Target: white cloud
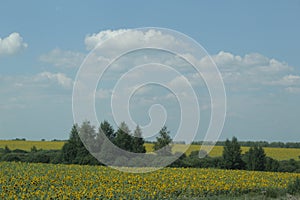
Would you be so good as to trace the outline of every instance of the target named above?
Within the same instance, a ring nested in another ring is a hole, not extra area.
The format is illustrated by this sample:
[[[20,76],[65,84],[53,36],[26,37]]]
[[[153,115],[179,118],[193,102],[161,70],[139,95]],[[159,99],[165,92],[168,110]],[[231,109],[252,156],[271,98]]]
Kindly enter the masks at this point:
[[[101,31],[98,33],[96,33],[90,34],[85,37],[85,42],[84,40],[87,50],[91,50],[99,44],[103,43],[106,40],[110,38],[125,32],[129,30],[124,29],[120,29],[118,30],[109,30]]]
[[[28,44],[25,43],[19,33],[13,32],[15,33],[12,33],[8,36],[2,39],[1,37],[0,40],[0,55],[11,55],[15,54],[24,49],[28,47]]]
[[[48,102],[67,102],[70,100],[71,90],[73,82],[72,79],[61,73],[42,72],[42,73],[26,76],[17,75],[17,76],[0,75],[0,93],[2,94],[0,98],[0,108],[5,109],[14,109],[29,108],[33,106],[33,102],[39,102],[43,101]]]
[[[228,52],[221,51],[217,54],[211,56],[214,61],[219,69],[221,73],[227,89],[231,89],[235,91],[243,90],[247,90],[254,87],[256,88],[258,87],[262,89],[262,85],[274,85],[272,86],[280,85],[284,85],[299,84],[297,80],[298,75],[291,75],[290,73],[294,71],[293,67],[284,62],[279,61],[273,58],[269,58],[263,55],[256,53],[247,54],[243,56],[237,55],[232,54]],[[208,60],[209,60],[209,57],[205,57],[199,61],[199,65],[204,67],[206,66],[210,67]]]
[[[66,76],[65,74],[61,73],[60,73],[43,72],[38,74],[34,77],[34,81],[39,82],[47,81],[54,82],[58,84],[64,88],[68,88],[67,89],[72,87],[73,83],[72,79]]]
[[[271,58],[269,58],[263,55],[256,53],[252,53],[244,55],[243,57],[238,55],[234,55],[228,52],[220,51],[217,55],[213,55],[212,58],[215,62],[220,68],[221,71],[226,71],[247,70],[255,70],[258,72],[274,72],[291,71],[292,67],[287,64],[288,63],[278,61],[278,60]]]
[[[300,87],[300,76],[294,75],[287,75],[283,77],[279,80],[273,81],[268,84],[273,85],[277,85],[288,86],[292,86],[299,85]]]
[[[58,48],[57,48],[55,49],[54,49],[48,53],[47,54],[41,55],[39,59],[44,62],[50,63],[57,67],[71,68],[72,67],[79,67],[83,61],[85,56],[85,54],[78,52],[68,51],[64,51]]]
[[[176,77],[169,82],[168,85],[171,88],[175,88],[179,91],[183,93],[187,90],[190,85],[189,84],[188,80],[183,76],[178,76]]]
[[[120,29],[118,30],[109,30],[101,31],[97,33],[90,34],[85,37],[85,43],[87,50],[91,50],[98,45],[101,44],[105,46],[105,41],[110,38],[113,38],[121,34],[125,33],[127,34],[122,35],[122,40],[111,40],[110,45],[111,49],[107,47],[105,48],[106,52],[104,53],[109,53],[109,50],[116,51],[126,48],[126,49],[131,47],[136,48],[141,46],[142,44],[150,47],[157,44],[164,46],[172,46],[176,43],[181,42],[172,36],[173,35],[164,34],[161,32],[154,29],[150,29],[146,31],[139,30],[133,29]],[[183,46],[186,44],[182,44]]]
[[[117,81],[121,75],[125,73],[134,66],[150,63],[160,63],[174,68],[181,74],[195,87],[206,87],[203,80],[214,80],[217,78],[212,69],[213,65],[212,59],[216,64],[221,73],[227,91],[239,92],[240,91],[249,91],[255,92],[266,89],[268,87],[282,89],[282,86],[298,86],[297,75],[296,70],[286,62],[280,61],[274,58],[270,58],[258,53],[250,53],[243,55],[235,55],[229,52],[221,51],[214,55],[195,58],[190,54],[189,50],[185,51],[178,50],[179,55],[172,56],[158,52],[154,53],[140,52],[136,54],[123,56],[112,64],[106,72],[109,81]],[[110,59],[103,60],[110,57],[110,53],[119,51],[126,47],[130,48],[144,45],[149,46],[158,44],[167,48],[175,44],[180,46],[184,49],[189,49],[189,45],[180,43],[183,41],[178,40],[171,35],[155,30],[149,30],[145,31],[127,29],[107,30],[85,36],[85,43],[86,47],[89,51],[99,44],[103,45],[107,51],[99,53],[103,62],[95,61],[95,63],[105,64],[110,62]],[[202,74],[200,76],[191,65],[183,61],[182,57],[190,59],[199,65]],[[115,37],[125,32],[121,41],[114,39],[110,40],[111,47],[105,47],[105,40]],[[143,71],[148,76],[153,76],[153,81],[162,74],[162,66],[154,76],[150,73]],[[177,80],[173,80],[172,84],[177,84],[178,89],[184,86],[183,81]],[[136,78],[132,75],[132,80],[138,80],[143,75],[138,73]],[[96,66],[92,61],[92,66]]]

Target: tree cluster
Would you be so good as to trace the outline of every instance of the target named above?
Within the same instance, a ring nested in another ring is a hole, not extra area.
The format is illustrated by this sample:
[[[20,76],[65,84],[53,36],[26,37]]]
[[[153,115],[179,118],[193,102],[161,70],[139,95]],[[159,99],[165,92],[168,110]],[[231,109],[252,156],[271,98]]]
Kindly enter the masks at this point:
[[[224,143],[223,152],[221,157],[209,157],[206,152],[193,151],[189,156],[184,155],[180,157],[177,161],[172,164],[171,167],[184,167],[207,168],[215,168],[241,170],[263,171],[282,172],[293,172],[300,173],[300,161],[296,161],[293,159],[281,161],[278,161],[272,158],[267,157],[262,147],[256,144],[249,149],[245,154],[242,154],[241,146],[236,137],[233,137],[231,141],[227,139]],[[204,158],[198,158],[201,153]]]

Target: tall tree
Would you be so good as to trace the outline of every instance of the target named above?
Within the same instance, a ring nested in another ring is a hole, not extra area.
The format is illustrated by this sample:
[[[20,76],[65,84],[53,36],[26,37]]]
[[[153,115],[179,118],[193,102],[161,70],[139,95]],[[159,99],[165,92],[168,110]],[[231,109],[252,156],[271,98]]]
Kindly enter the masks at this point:
[[[134,137],[132,141],[132,148],[133,152],[138,153],[145,153],[146,151],[144,144],[145,141],[144,140],[142,136],[142,132],[139,126],[137,124],[137,126],[134,132]]]
[[[245,163],[242,159],[241,151],[242,152],[241,148],[238,142],[236,137],[234,137],[233,136],[232,141],[226,140],[222,155],[224,162],[224,167],[227,169],[244,169],[244,167]]]
[[[172,138],[170,136],[170,132],[168,131],[166,126],[165,126],[160,130],[158,138],[157,136],[156,138],[156,142],[154,144],[153,149],[160,155],[171,155],[172,153],[172,148],[171,144],[172,142]]]
[[[96,139],[97,133],[96,135],[95,127],[88,121],[84,121],[79,129],[79,131],[80,139],[81,139],[83,143],[87,148],[90,152],[94,152],[97,151],[97,143]],[[84,151],[87,155],[88,154],[85,150],[87,149],[85,147],[82,152],[83,153]]]
[[[109,123],[109,122],[105,120],[105,121],[100,124],[99,133],[102,132],[106,135],[106,137],[110,139],[111,140],[113,140],[114,139],[116,135],[113,128]]]
[[[77,155],[78,148],[83,145],[80,139],[78,132],[78,126],[75,124],[74,124],[70,133],[69,140],[63,145],[62,150],[62,158],[64,162],[68,163],[72,163],[75,159]]]
[[[125,122],[122,122],[119,127],[116,133],[116,136],[114,142],[117,146],[124,150],[133,152],[132,143],[133,137],[131,136],[129,128]]]
[[[244,156],[247,170],[264,171],[266,167],[266,155],[262,147],[257,145],[256,145],[252,147],[251,147],[248,152],[246,152]]]
[[[83,143],[81,139],[85,140],[85,142],[94,142],[94,140],[92,141],[88,141],[90,140],[94,137],[95,133],[93,126],[91,126],[89,122],[83,122],[83,123],[80,128],[76,125],[73,125],[70,135],[69,139],[64,145],[62,149],[62,158],[65,163],[84,164],[97,164],[99,163],[90,153],[86,148]]]

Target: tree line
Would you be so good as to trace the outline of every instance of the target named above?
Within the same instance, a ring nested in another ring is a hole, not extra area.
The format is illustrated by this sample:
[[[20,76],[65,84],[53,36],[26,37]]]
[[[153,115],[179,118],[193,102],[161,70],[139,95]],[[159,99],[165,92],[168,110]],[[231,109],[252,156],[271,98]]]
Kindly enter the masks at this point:
[[[300,148],[300,142],[285,142],[287,143],[281,142],[276,142],[258,141],[239,141],[239,144],[242,146],[248,147],[257,146],[266,147],[283,148]],[[218,141],[214,144],[217,146],[224,146],[226,141]],[[204,143],[203,141],[195,141],[191,144],[201,145]],[[209,142],[205,142],[207,144],[209,144]]]
[[[14,161],[29,162],[75,164],[94,165],[104,165],[95,158],[95,154],[106,157],[116,156],[110,148],[111,143],[127,151],[135,153],[146,153],[145,142],[142,136],[142,131],[138,125],[132,133],[126,123],[122,122],[116,131],[107,121],[102,122],[99,128],[97,129],[87,121],[81,124],[81,126],[73,125],[68,140],[64,145],[61,150],[39,150],[34,147],[29,151],[19,150],[21,149],[11,150],[7,147],[0,149],[0,161]],[[174,162],[167,167],[182,167],[205,168],[237,169],[246,170],[284,172],[300,172],[300,162],[293,159],[283,161],[279,161],[266,156],[262,145],[258,143],[254,143],[245,154],[242,154],[241,145],[235,136],[230,140],[228,139],[224,142],[222,156],[218,157],[211,157],[204,151],[192,151],[189,155],[183,154]],[[155,162],[152,164],[156,167],[159,163],[158,156],[165,156],[170,157],[178,155],[179,152],[172,153],[172,146],[173,142],[170,136],[170,132],[165,125],[160,131],[153,145],[153,149],[157,154],[150,154],[150,159],[146,162]],[[133,167],[139,162],[139,166],[143,166],[143,162],[137,158],[128,158],[118,154],[119,157],[110,165],[121,165],[125,162],[132,163]],[[88,147],[84,145],[88,143]]]

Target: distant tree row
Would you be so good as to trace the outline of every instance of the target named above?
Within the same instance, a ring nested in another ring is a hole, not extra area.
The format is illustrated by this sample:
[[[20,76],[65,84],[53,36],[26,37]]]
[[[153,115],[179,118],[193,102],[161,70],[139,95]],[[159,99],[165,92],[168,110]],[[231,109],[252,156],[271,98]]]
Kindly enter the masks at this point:
[[[278,161],[272,158],[267,157],[262,147],[256,144],[250,147],[248,151],[244,154],[242,154],[241,146],[236,137],[233,137],[231,141],[227,139],[224,143],[223,153],[221,157],[210,157],[204,152],[194,151],[188,156],[183,156],[178,160],[171,165],[175,167],[185,167],[216,168],[227,169],[244,170],[261,171],[284,172],[293,172],[300,173],[300,162],[293,159],[281,161]],[[204,158],[199,158],[199,154],[206,155]]]
[[[266,147],[283,148],[300,148],[300,142],[285,142],[287,143],[281,142],[276,142],[258,141],[239,141],[239,144],[242,146],[251,147],[255,146]],[[220,146],[225,146],[226,141],[217,141],[215,145]],[[202,141],[195,141],[191,143],[194,144],[200,145],[204,142]],[[209,145],[209,142],[205,142],[208,143]]]

